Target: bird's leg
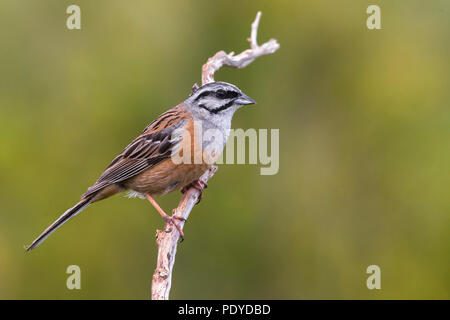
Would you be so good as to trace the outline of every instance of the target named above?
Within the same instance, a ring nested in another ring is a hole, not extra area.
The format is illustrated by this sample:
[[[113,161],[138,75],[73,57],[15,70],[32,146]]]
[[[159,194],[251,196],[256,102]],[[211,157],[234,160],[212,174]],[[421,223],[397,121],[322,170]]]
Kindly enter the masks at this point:
[[[150,203],[151,203],[161,216],[165,222],[173,224],[179,232],[181,240],[182,242],[184,239],[184,234],[181,228],[178,223],[177,223],[173,220],[176,219],[181,221],[185,221],[185,219],[172,214],[172,216],[167,215],[161,208],[155,200],[148,194],[147,193],[146,197]],[[167,231],[165,232],[169,232],[171,231]]]
[[[201,192],[200,193],[197,201],[197,205],[199,203],[202,198],[202,196],[203,190],[207,188],[208,186],[206,182],[201,179],[199,179],[192,182],[185,186],[181,189],[181,193],[183,193],[187,192],[188,189],[192,187],[196,189]]]

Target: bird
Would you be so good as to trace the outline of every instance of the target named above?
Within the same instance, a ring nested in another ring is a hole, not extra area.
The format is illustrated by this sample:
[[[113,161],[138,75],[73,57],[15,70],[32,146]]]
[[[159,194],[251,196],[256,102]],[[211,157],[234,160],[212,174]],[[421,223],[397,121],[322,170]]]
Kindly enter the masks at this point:
[[[183,219],[174,215],[167,215],[153,197],[161,196],[179,189],[183,193],[192,186],[202,192],[207,185],[200,178],[213,164],[222,152],[230,131],[232,118],[236,110],[243,106],[255,104],[255,100],[246,95],[236,86],[230,83],[217,81],[205,84],[200,87],[195,84],[188,98],[176,106],[163,113],[152,122],[116,157],[111,162],[93,185],[81,196],[81,200],[65,212],[36,238],[25,250],[30,251],[38,246],[59,227],[92,204],[122,192],[129,191],[130,196],[137,196],[148,200],[166,222],[173,224],[179,232],[182,241],[184,235],[176,220]],[[209,132],[216,132],[216,138],[207,140],[204,136]],[[175,155],[181,157],[185,161],[175,161]],[[204,150],[211,150],[207,154]]]

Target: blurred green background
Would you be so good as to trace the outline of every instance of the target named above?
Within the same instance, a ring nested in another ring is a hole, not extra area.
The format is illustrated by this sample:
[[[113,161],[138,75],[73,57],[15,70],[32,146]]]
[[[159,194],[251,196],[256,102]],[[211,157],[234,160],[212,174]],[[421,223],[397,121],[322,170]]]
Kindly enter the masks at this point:
[[[262,57],[243,70],[221,69],[215,79],[235,83],[258,102],[257,106],[238,111],[232,123],[235,128],[280,128],[280,170],[276,176],[260,176],[258,165],[222,165],[185,227],[186,240],[179,247],[173,277],[171,297],[178,299],[303,299],[330,298],[343,299],[450,298],[450,169],[450,87],[450,3],[446,1],[188,1],[30,1],[2,0],[0,10],[0,299],[148,299],[156,258],[155,231],[164,224],[154,209],[145,201],[116,196],[92,206],[56,232],[40,248],[27,254],[23,248],[67,208],[71,207],[108,164],[153,118],[186,98],[194,82],[200,82],[201,65],[218,50],[239,52],[247,48],[250,25],[259,9],[263,12],[259,33],[259,44],[273,37],[280,41],[281,49],[273,55]],[[66,7],[72,3],[81,6],[82,29],[71,31],[66,28]],[[66,289],[66,267],[72,263],[81,266],[82,290]],[[380,5],[382,30],[366,29],[366,7],[371,4]],[[381,266],[381,290],[366,289],[366,267],[373,264]],[[167,211],[176,206],[181,195],[177,192],[158,199]]]

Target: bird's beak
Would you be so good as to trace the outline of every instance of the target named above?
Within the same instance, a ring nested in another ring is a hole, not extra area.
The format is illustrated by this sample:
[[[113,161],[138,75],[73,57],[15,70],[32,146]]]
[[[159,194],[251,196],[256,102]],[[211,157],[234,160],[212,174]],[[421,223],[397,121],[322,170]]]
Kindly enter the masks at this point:
[[[249,97],[243,93],[242,93],[240,97],[235,100],[234,102],[239,105],[247,105],[256,104],[256,101]]]

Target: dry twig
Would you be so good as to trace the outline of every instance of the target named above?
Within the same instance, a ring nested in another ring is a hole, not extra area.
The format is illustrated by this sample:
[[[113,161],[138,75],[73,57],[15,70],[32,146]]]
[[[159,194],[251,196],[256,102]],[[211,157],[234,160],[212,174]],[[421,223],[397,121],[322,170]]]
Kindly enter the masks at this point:
[[[251,28],[251,36],[249,40],[251,48],[244,51],[238,55],[234,55],[234,52],[227,54],[223,51],[219,51],[204,64],[202,68],[202,85],[214,81],[214,73],[224,66],[239,68],[243,68],[252,62],[258,57],[265,55],[274,53],[280,47],[276,40],[272,39],[260,46],[257,43],[257,32],[262,12],[258,12]],[[152,285],[152,300],[168,300],[171,286],[172,273],[179,237],[178,230],[167,223],[163,230],[173,230],[169,232],[158,230],[156,235],[158,248],[157,266],[153,276]],[[172,213],[186,221],[200,194],[198,190],[194,188],[190,188],[183,196],[178,206]],[[205,183],[213,176],[217,169],[215,166],[203,174],[201,178]],[[180,222],[180,227],[184,228],[184,222]]]
[[[261,12],[258,12],[254,22],[252,23],[251,36],[248,40],[252,47],[235,56],[233,51],[228,54],[224,51],[219,51],[204,64],[202,70],[202,85],[214,81],[214,73],[219,70],[223,65],[236,68],[244,68],[258,57],[273,53],[279,49],[279,43],[273,38],[259,47],[257,43],[257,33],[261,16]]]

